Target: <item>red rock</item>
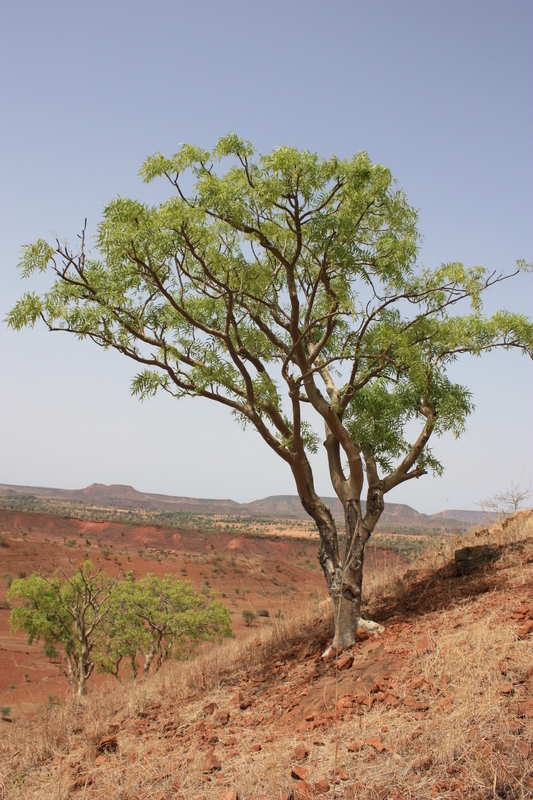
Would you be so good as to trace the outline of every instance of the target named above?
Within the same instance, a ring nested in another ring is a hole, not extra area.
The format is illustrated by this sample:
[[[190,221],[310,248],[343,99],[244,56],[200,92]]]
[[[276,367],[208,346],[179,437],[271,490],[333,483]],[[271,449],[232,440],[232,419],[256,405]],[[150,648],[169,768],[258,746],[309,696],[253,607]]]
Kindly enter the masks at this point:
[[[441,701],[437,708],[439,709],[437,710],[442,710],[446,708],[451,705],[454,699],[454,695],[450,695]]]
[[[517,749],[523,754],[525,758],[529,758],[532,751],[530,745],[525,741],[521,739],[516,739],[516,745]]]
[[[349,773],[345,770],[341,768],[342,769],[338,769],[337,774],[338,778],[342,781],[346,781],[349,780]]]
[[[228,747],[233,746],[236,744],[236,737],[232,736],[230,737],[229,737],[223,742],[224,746]]]
[[[238,800],[238,796],[236,791],[234,790],[229,790],[223,792],[219,794],[219,796],[218,800]]]
[[[320,779],[315,783],[314,788],[315,792],[319,793],[325,793],[329,791],[330,787],[329,783],[325,780],[324,779]]]
[[[409,696],[405,698],[404,703],[405,706],[412,711],[425,711],[429,708],[429,704],[425,702],[420,701],[416,701],[413,697]]]
[[[230,714],[228,710],[224,711],[220,710],[216,712],[214,719],[216,723],[223,725],[227,724],[229,722]]]
[[[381,753],[382,752],[386,749],[381,740],[376,737],[371,737],[367,740],[366,744]]]
[[[293,794],[294,800],[312,800],[313,793],[312,786],[305,780],[300,780],[296,782],[294,788],[294,792]]]
[[[217,708],[217,704],[214,702],[212,702],[208,704],[203,708],[203,713],[207,715],[212,715]]]
[[[98,766],[102,765],[108,762],[108,757],[104,755],[99,755],[95,760],[95,765]]]
[[[314,712],[305,717],[306,722],[310,722],[314,720],[316,715]]]
[[[203,772],[206,773],[216,771],[221,769],[221,763],[219,759],[215,754],[214,749],[208,752],[203,768]]]
[[[337,661],[337,670],[341,671],[349,669],[352,665],[354,660],[354,656],[350,654],[347,654]]]
[[[252,706],[252,701],[249,699],[244,699],[240,702],[239,707],[241,710],[245,710]]]
[[[308,755],[308,749],[306,748],[304,744],[299,744],[295,749],[294,754],[294,758],[298,759],[299,760],[305,759]]]
[[[400,699],[395,696],[389,692],[387,692],[384,697],[383,700],[386,704],[392,706],[390,707],[397,708],[400,704]]]
[[[411,690],[415,692],[418,688],[423,690],[429,686],[428,682],[424,676],[418,676],[413,678],[411,682]],[[424,686],[425,683],[425,688]]]
[[[514,692],[514,687],[512,683],[508,683],[501,686],[500,687],[499,692],[505,694],[510,694]]]
[[[263,746],[259,743],[256,743],[251,745],[250,750],[253,752],[257,752],[261,751],[262,747]]]
[[[426,755],[418,758],[411,762],[410,766],[413,771],[427,771],[431,766],[433,762],[433,759],[431,755]]]
[[[354,699],[351,694],[347,694],[342,697],[338,700],[337,707],[339,711],[340,711],[352,706]]]
[[[518,712],[520,716],[528,718],[533,718],[533,698],[528,698],[530,699],[525,700],[518,704]]]
[[[363,746],[362,742],[358,741],[354,741],[353,743],[349,744],[347,748],[349,752],[360,752]]]
[[[415,642],[415,650],[417,655],[422,655],[429,652],[432,648],[431,644],[427,636],[423,636]]]
[[[519,638],[524,638],[530,634],[533,630],[533,620],[529,619],[525,621],[524,625],[519,628],[518,632]]]
[[[291,769],[291,776],[297,780],[306,781],[308,777],[308,770],[304,767],[296,766]]]

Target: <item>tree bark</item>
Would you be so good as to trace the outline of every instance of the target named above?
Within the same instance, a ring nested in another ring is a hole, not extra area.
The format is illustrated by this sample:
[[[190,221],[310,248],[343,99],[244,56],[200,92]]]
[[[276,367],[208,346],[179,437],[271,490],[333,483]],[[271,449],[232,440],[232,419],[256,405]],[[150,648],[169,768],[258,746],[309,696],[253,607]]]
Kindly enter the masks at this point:
[[[360,502],[352,499],[343,502],[346,532],[344,553],[340,567],[335,573],[334,580],[327,584],[333,605],[335,630],[333,642],[325,655],[332,650],[341,650],[355,644],[357,631],[362,629],[368,632],[383,632],[383,627],[375,622],[364,619],[361,614],[363,572],[364,562],[364,548],[380,515],[381,510],[375,520],[377,508],[368,510],[363,519]]]

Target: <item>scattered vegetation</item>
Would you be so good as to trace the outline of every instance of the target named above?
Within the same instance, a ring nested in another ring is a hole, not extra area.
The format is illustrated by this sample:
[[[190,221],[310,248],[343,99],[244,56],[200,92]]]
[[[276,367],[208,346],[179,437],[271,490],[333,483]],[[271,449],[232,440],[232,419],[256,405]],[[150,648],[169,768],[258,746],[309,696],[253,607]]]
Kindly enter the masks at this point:
[[[161,579],[149,574],[137,582],[132,572],[127,572],[123,581],[110,579],[102,570],[95,571],[91,561],[87,560],[68,577],[63,571],[50,578],[38,574],[14,581],[8,592],[8,599],[22,601],[11,613],[11,629],[28,632],[28,642],[43,639],[46,654],[63,672],[78,695],[86,695],[86,684],[95,667],[118,677],[121,662],[126,659],[135,678],[138,671],[138,660],[141,656],[144,662],[143,673],[147,675],[153,662],[156,670],[171,657],[182,659],[194,654],[198,640],[211,640],[232,635],[229,612],[224,605],[205,594],[196,595],[191,583],[180,581],[169,575]]]

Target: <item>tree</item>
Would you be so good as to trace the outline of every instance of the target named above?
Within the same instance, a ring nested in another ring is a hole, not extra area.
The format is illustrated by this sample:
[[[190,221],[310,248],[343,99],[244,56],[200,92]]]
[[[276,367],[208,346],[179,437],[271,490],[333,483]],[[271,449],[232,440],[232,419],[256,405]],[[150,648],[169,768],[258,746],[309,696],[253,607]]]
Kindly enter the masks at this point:
[[[34,640],[43,639],[46,654],[57,663],[70,681],[73,690],[79,695],[86,695],[86,683],[95,667],[95,653],[105,619],[109,609],[110,599],[117,584],[100,571],[95,572],[92,563],[88,560],[77,568],[71,577],[57,575],[47,578],[39,574],[32,574],[28,578],[14,580],[8,592],[9,599],[19,598],[23,604],[12,611],[10,618],[12,630],[20,630],[28,633],[30,645]],[[66,656],[66,667],[63,663],[58,645]]]
[[[105,636],[99,656],[99,665],[102,670],[118,676],[119,665],[124,658],[128,658],[134,678],[138,671],[137,659],[139,655],[144,659],[143,674],[147,676],[153,663],[156,671],[171,657],[183,659],[195,651],[198,641],[211,641],[231,636],[231,619],[227,607],[211,597],[201,593],[196,595],[191,581],[181,581],[168,574],[162,579],[150,574],[137,581],[132,572],[127,572],[124,581],[119,584],[112,600],[105,630]]]
[[[517,512],[520,508],[523,502],[529,498],[531,494],[530,489],[521,489],[518,484],[511,483],[511,487],[507,491],[497,493],[480,501],[479,504],[484,512],[496,512],[499,517],[509,516]]]
[[[243,609],[242,614],[244,621],[248,628],[249,627],[250,627],[254,621],[256,616],[254,612],[250,609],[246,608],[247,609]]]
[[[96,236],[99,258],[87,254],[85,227],[76,250],[58,240],[53,246],[41,239],[23,249],[22,276],[49,269],[57,280],[45,294],[26,293],[8,314],[8,324],[15,330],[42,320],[50,330],[63,330],[119,352],[141,365],[131,391],[142,399],[164,389],[175,397],[198,396],[226,406],[243,425],[252,425],[291,471],[303,507],[315,522],[320,536],[319,559],[334,606],[336,646],[350,646],[358,627],[379,628],[361,617],[364,548],[384,509],[384,496],[401,483],[443,469],[429,448],[430,438],[449,432],[460,437],[472,408],[470,392],[447,377],[447,368],[462,352],[477,355],[497,347],[518,348],[532,355],[532,325],[524,316],[502,311],[487,319],[482,315],[482,291],[529,267],[521,261],[512,274],[498,274],[452,262],[431,270],[417,266],[417,216],[385,167],[372,164],[364,152],[349,160],[327,159],[285,146],[258,157],[251,146],[233,134],[221,138],[212,153],[186,144],[171,159],[158,154],[147,159],[140,172],[146,182],[164,176],[175,190],[172,197],[155,208],[120,196],[107,206]],[[343,548],[332,513],[316,493],[309,455],[318,451],[321,428],[332,485],[344,509],[345,531]],[[470,306],[466,316],[458,316],[456,307],[462,300]],[[195,187],[187,194],[188,172],[192,172]],[[225,159],[230,167],[224,172],[218,165]]]

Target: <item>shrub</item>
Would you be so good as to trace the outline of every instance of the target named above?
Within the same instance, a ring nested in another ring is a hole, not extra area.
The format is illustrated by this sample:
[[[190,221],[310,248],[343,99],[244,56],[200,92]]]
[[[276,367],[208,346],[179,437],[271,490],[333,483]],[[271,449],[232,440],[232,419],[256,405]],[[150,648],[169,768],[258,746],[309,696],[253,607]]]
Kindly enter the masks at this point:
[[[242,615],[245,622],[248,627],[251,626],[255,618],[255,613],[251,610],[249,609],[245,609],[242,611]]]

